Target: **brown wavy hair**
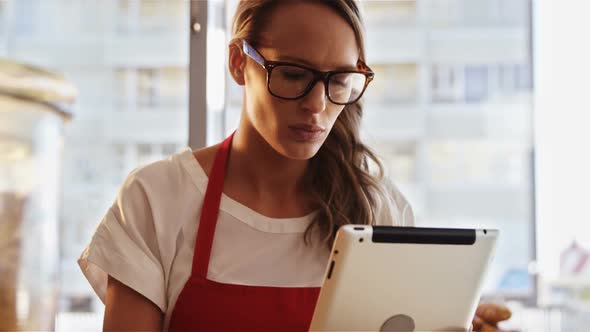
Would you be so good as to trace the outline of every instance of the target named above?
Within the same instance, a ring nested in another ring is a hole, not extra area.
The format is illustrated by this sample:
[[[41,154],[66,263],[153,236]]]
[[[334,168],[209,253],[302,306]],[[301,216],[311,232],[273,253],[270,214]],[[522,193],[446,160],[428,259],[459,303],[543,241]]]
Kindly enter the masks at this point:
[[[304,236],[306,243],[310,242],[312,228],[317,226],[324,242],[330,246],[339,227],[346,224],[361,224],[374,225],[376,221],[375,210],[385,192],[381,184],[384,169],[377,157],[360,139],[359,129],[363,111],[360,101],[345,107],[337,119],[326,140],[316,155],[311,158],[305,177],[313,202],[319,209]],[[255,47],[259,43],[265,24],[265,18],[269,17],[274,8],[288,0],[241,0],[238,5],[233,21],[231,47],[240,47],[243,38]],[[354,0],[303,0],[310,2],[320,3],[331,8],[347,21],[354,30],[360,53],[360,60],[365,62],[364,28],[359,8]],[[374,176],[368,168],[371,161],[378,173]]]

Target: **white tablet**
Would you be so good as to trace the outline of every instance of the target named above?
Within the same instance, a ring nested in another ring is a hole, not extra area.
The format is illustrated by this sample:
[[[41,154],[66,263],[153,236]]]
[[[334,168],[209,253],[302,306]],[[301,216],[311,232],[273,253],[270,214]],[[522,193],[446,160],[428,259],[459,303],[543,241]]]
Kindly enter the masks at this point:
[[[492,259],[498,234],[498,230],[470,229],[446,229],[355,225],[347,225],[340,228],[336,237],[309,331],[435,331],[449,329],[469,329],[480,298],[483,282]]]

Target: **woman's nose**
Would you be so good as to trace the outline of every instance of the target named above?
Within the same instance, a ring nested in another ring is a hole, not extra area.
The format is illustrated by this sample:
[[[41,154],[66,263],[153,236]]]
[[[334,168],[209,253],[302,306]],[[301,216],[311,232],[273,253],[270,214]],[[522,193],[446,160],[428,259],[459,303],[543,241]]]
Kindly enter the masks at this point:
[[[316,113],[320,113],[325,110],[327,102],[325,83],[321,81],[315,82],[315,84],[306,96],[304,96],[302,101],[302,105],[304,109],[310,112]]]

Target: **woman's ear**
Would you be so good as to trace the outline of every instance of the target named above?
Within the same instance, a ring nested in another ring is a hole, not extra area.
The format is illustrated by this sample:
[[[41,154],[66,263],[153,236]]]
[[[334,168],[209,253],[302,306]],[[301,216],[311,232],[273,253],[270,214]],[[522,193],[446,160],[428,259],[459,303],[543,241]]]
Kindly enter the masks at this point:
[[[228,61],[229,69],[230,73],[237,84],[242,86],[245,85],[244,69],[246,62],[246,56],[237,44],[231,44],[229,47],[229,57]]]

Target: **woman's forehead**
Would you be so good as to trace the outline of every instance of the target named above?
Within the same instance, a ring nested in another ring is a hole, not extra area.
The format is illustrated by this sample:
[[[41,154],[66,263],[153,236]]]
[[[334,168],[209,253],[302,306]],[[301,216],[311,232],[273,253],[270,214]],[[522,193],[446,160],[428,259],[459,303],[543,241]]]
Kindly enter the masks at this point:
[[[267,49],[264,55],[276,57],[270,60],[281,60],[277,57],[301,59],[309,65],[338,68],[355,66],[359,56],[358,45],[354,31],[350,24],[333,9],[321,4],[304,2],[292,2],[278,7],[271,14],[262,34],[258,48]]]

